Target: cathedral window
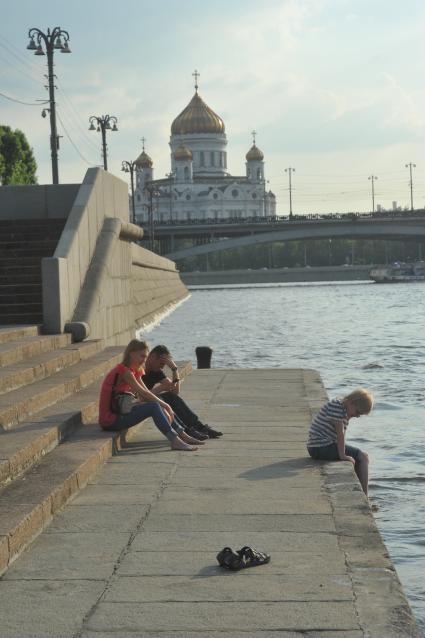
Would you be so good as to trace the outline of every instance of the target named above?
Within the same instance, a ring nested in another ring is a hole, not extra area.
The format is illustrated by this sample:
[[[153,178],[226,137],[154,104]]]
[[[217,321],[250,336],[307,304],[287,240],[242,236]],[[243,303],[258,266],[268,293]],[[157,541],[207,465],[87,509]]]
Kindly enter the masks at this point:
[[[137,201],[140,202],[141,201],[141,197],[140,194],[137,194]]]
[[[212,150],[210,153],[210,162],[211,166],[215,166],[215,160],[214,153]]]
[[[223,167],[223,153],[221,152],[219,152],[219,166],[222,167]]]
[[[204,167],[205,165],[205,158],[204,153],[202,150],[200,153],[200,166]]]
[[[186,165],[184,168],[184,177],[185,181],[189,180],[189,169]]]
[[[239,193],[240,192],[236,189],[233,189],[231,193],[234,198],[238,197]]]
[[[252,193],[252,199],[256,199],[257,198],[257,194],[255,193],[256,192]]]
[[[189,201],[191,200],[191,196],[189,195],[190,194],[186,195],[186,200]]]
[[[216,193],[214,193],[213,196],[214,199],[218,199],[218,194]]]
[[[257,171],[257,178],[258,180],[261,179],[262,175],[261,172],[261,168],[258,168]]]
[[[223,153],[224,157],[224,166],[227,170],[227,154],[225,153]]]

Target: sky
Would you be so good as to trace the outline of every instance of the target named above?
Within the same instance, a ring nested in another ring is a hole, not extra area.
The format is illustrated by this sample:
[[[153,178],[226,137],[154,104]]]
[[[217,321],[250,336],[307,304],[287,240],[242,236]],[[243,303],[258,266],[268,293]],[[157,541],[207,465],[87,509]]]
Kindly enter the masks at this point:
[[[39,184],[51,183],[49,118],[42,119],[40,100],[46,99],[46,59],[26,49],[31,26],[45,31],[58,25],[69,32],[71,55],[55,52],[56,94],[60,140],[59,173],[61,183],[81,183],[88,167],[102,164],[100,133],[88,131],[90,115],[116,115],[119,131],[108,134],[108,169],[128,182],[128,176],[121,172],[121,161],[136,159],[142,149],[141,137],[146,139],[146,150],[154,161],[154,178],[160,178],[170,171],[169,136],[172,121],[189,102],[194,92],[193,70],[199,70],[199,94],[224,121],[228,143],[228,172],[235,175],[245,175],[245,155],[252,143],[251,131],[257,131],[257,146],[264,152],[267,187],[277,196],[277,213],[289,214],[288,167],[296,169],[292,174],[293,214],[372,210],[372,181],[375,189],[375,204],[390,209],[393,201],[410,208],[410,169],[406,165],[412,164],[414,208],[425,208],[425,160],[423,153],[425,138],[425,2],[418,0],[208,0],[123,0],[119,3],[108,0],[38,0],[0,0],[2,20],[0,27],[0,123],[23,130],[35,152]]]

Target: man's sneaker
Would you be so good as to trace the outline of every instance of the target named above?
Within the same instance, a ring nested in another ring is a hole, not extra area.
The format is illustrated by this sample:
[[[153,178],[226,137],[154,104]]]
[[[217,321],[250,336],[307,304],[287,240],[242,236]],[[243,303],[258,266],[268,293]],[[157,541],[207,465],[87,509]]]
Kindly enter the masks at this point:
[[[198,439],[196,440],[202,441],[207,440],[209,437],[207,433],[200,432],[199,430],[194,428],[195,427],[186,427],[185,430],[186,433],[193,438]]]
[[[222,437],[223,433],[214,429],[207,424],[198,423],[196,427],[200,432],[207,435],[210,439]]]

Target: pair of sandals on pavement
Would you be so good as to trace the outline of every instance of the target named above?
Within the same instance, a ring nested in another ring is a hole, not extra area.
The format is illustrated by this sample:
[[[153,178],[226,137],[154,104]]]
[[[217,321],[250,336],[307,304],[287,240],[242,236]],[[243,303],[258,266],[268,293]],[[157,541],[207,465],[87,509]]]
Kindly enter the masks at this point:
[[[245,568],[266,564],[270,562],[270,555],[264,552],[258,551],[255,547],[244,546],[240,550],[234,551],[229,547],[226,547],[217,554],[217,560],[220,566],[231,571],[238,571]]]

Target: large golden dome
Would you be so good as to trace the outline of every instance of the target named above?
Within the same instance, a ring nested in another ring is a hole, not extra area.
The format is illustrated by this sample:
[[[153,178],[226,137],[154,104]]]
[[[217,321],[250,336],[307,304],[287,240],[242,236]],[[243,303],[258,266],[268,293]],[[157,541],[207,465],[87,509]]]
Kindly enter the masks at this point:
[[[257,147],[255,143],[254,143],[251,148],[247,153],[246,156],[246,160],[249,161],[263,161],[264,157],[264,155],[261,150]]]
[[[196,91],[193,97],[187,106],[177,117],[172,123],[171,130],[171,135],[179,135],[201,133],[223,134],[225,131],[225,126],[223,121],[202,99]]]

